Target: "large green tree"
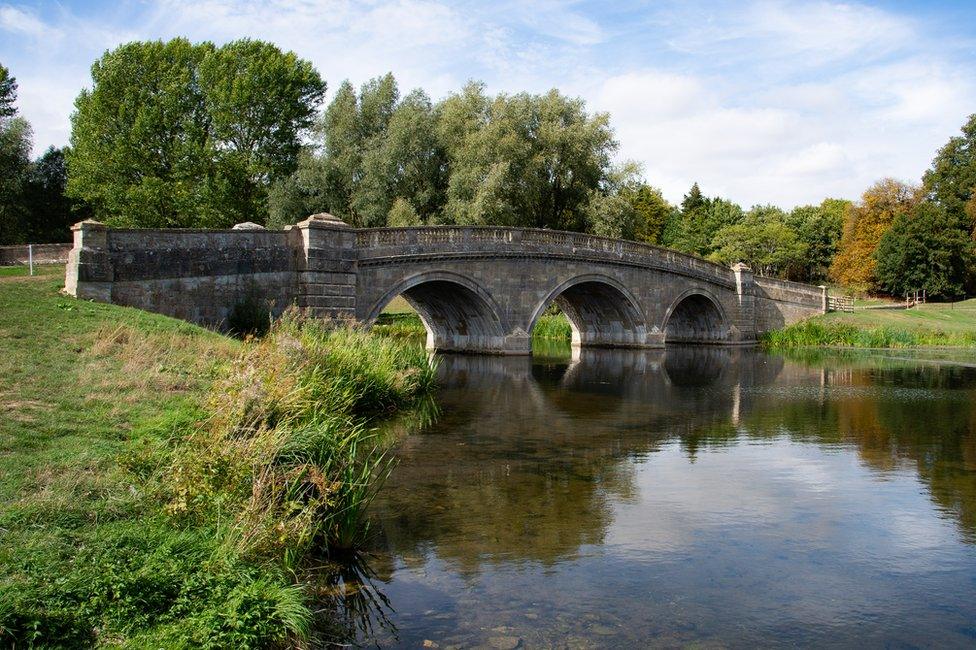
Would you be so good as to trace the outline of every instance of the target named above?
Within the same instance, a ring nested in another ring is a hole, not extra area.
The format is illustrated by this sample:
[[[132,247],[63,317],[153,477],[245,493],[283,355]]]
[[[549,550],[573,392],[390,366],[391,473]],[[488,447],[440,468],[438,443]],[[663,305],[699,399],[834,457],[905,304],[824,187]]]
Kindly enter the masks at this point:
[[[11,76],[8,68],[0,64],[0,119],[15,117],[17,110],[15,105],[17,94],[17,83],[15,78]]]
[[[683,199],[679,210],[670,217],[664,226],[662,234],[662,244],[689,253],[706,256],[714,251],[713,241],[717,233],[724,228],[740,222],[743,218],[743,212],[740,206],[730,201],[720,198],[709,198],[703,195],[696,182]]]
[[[795,231],[786,224],[785,215],[781,210],[772,206],[754,206],[739,222],[723,227],[717,232],[711,245],[715,249],[710,258],[723,264],[744,263],[759,275],[766,276],[785,275],[789,267],[795,260],[804,257],[807,246],[800,240]]]
[[[883,290],[894,295],[904,295],[917,291],[926,291],[929,296],[940,298],[951,298],[965,295],[966,282],[972,274],[973,254],[973,243],[969,236],[967,224],[961,219],[950,214],[943,205],[924,200],[911,210],[899,214],[888,231],[883,235],[874,253],[878,283]]]
[[[445,154],[436,134],[436,125],[432,104],[424,92],[418,90],[412,92],[399,102],[390,115],[384,130],[372,138],[363,158],[362,179],[353,196],[353,207],[364,226],[387,226],[387,216],[396,201],[405,201],[417,217],[411,225],[424,222],[437,222],[446,199],[447,171]],[[399,225],[408,225],[402,221],[407,213],[401,205],[397,212]]]
[[[51,147],[31,164],[25,190],[25,204],[29,215],[26,229],[28,241],[37,243],[56,242],[67,242],[71,240],[70,225],[90,216],[86,206],[66,196],[67,172],[64,150]]]
[[[827,276],[831,262],[836,254],[843,229],[844,212],[850,202],[837,199],[826,199],[819,205],[796,206],[786,217],[786,224],[794,230],[799,238],[806,246],[806,255],[791,266],[789,273],[791,279],[808,282],[823,281]]]
[[[653,244],[659,244],[665,227],[671,217],[676,212],[675,207],[665,200],[660,190],[642,182],[635,188],[624,188],[622,194],[630,203],[635,211],[636,224],[633,238],[638,241]]]
[[[284,53],[273,44],[244,38],[216,49],[208,48],[199,65],[199,82],[209,126],[208,133],[214,170],[214,181],[222,185],[215,194],[223,202],[222,209],[235,221],[264,221],[266,213],[266,191],[273,181],[286,177],[296,169],[301,137],[312,126],[325,86],[312,64],[291,52]]]
[[[26,241],[27,233],[27,223],[29,215],[25,202],[25,192],[30,172],[30,153],[32,145],[32,135],[30,127],[26,120],[18,116],[16,107],[17,87],[15,78],[11,77],[7,68],[0,64],[0,244],[14,244]]]
[[[483,87],[473,84],[447,100],[441,108],[446,150],[451,171],[445,214],[449,221],[466,224],[491,224],[572,230],[585,230],[592,191],[600,188],[611,169],[611,157],[617,146],[606,114],[588,115],[581,100],[568,98],[553,90],[544,95],[499,95],[490,100],[484,96]]]
[[[930,197],[944,206],[949,214],[958,218],[968,217],[970,231],[976,234],[976,210],[970,208],[967,212],[967,204],[972,205],[976,194],[976,114],[972,114],[962,128],[962,135],[951,138],[938,152],[929,170],[924,174],[923,185]]]
[[[292,172],[297,164],[300,134],[308,126],[324,90],[324,84],[309,64],[268,44],[247,40],[234,42],[218,48],[208,42],[195,45],[182,38],[164,42],[131,42],[103,55],[92,67],[93,88],[84,90],[76,101],[68,163],[68,194],[91,204],[96,216],[114,225],[169,227],[201,226],[222,227],[243,220],[263,222],[266,217],[265,195],[269,183]]]
[[[404,160],[410,156],[410,138],[417,137],[417,129],[424,127],[422,119],[411,122],[407,115],[416,118],[418,105],[423,103],[421,95],[411,96],[404,107],[392,142],[387,145],[389,126],[400,103],[399,88],[392,73],[370,80],[357,92],[348,80],[341,84],[321,119],[317,131],[318,139],[308,155],[302,157],[294,178],[287,183],[292,187],[290,203],[297,206],[303,200],[306,212],[325,210],[358,227],[385,225],[386,217],[396,196],[390,196],[392,189],[383,174],[399,172],[398,163],[414,165],[414,161]],[[279,215],[285,224],[303,218],[303,214]],[[284,189],[277,191],[271,212],[279,212],[277,194],[284,196]],[[394,162],[384,154],[399,155],[398,161]]]

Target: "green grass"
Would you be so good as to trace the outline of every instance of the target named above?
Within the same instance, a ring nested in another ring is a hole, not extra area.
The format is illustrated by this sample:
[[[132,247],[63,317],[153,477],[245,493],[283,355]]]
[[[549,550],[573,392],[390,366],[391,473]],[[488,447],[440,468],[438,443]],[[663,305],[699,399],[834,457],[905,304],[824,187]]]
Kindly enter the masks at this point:
[[[762,340],[768,347],[787,348],[807,346],[828,346],[874,348],[937,347],[976,347],[976,299],[953,304],[955,305],[931,303],[905,310],[885,309],[859,309],[852,313],[836,312],[813,318],[765,335]]]
[[[34,265],[34,272],[35,276],[64,276],[65,269],[63,265],[56,264],[50,265]],[[13,277],[29,277],[29,266],[4,266],[0,268],[0,278]]]
[[[549,312],[542,314],[538,319],[532,331],[532,337],[534,338],[562,340],[563,339],[569,340],[572,336],[572,329],[568,319],[562,311],[553,313]]]
[[[315,637],[309,592],[302,586],[310,552],[354,545],[362,533],[362,514],[387,463],[363,416],[405,407],[429,389],[433,373],[421,353],[359,332],[328,331],[290,320],[267,339],[243,343],[179,321],[117,306],[83,302],[59,295],[60,273],[0,279],[0,641],[0,646],[257,647],[292,645]]]

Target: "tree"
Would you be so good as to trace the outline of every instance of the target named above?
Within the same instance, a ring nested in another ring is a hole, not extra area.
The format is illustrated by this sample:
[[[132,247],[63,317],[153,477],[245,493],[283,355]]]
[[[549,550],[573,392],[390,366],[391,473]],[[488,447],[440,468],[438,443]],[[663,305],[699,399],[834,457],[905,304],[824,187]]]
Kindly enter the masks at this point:
[[[653,244],[660,243],[663,232],[669,219],[676,210],[663,197],[661,191],[642,182],[637,188],[624,190],[623,195],[630,203],[635,211],[636,222],[633,238],[638,241]]]
[[[93,88],[82,91],[76,102],[68,164],[68,194],[91,205],[97,217],[113,225],[150,227],[227,226],[242,218],[262,222],[267,218],[264,197],[268,184],[293,170],[298,154],[298,137],[320,99],[325,86],[307,63],[270,45],[244,40],[216,48],[210,43],[195,45],[182,38],[164,42],[132,42],[107,53],[92,66]]]
[[[860,203],[848,205],[845,209],[843,231],[838,247],[838,252],[830,268],[829,276],[839,283],[860,290],[869,290],[877,287],[875,271],[876,261],[874,252],[884,234],[898,216],[912,210],[920,199],[919,189],[891,179],[885,179],[876,183],[863,194]]]
[[[323,212],[331,212],[327,195],[328,189],[324,183],[325,175],[324,161],[315,152],[313,147],[304,147],[300,152],[296,171],[287,177],[281,178],[272,183],[268,192],[268,220],[266,225],[271,228],[280,228],[297,222],[312,214]]]
[[[199,63],[211,45],[193,46],[184,38],[166,42],[132,42],[107,53],[92,65],[93,89],[83,90],[75,102],[76,112],[72,117],[71,149],[68,158],[68,194],[90,204],[98,218],[116,226],[166,227],[223,225],[219,209],[211,204],[207,183],[211,173],[207,148],[207,118],[196,77]]]
[[[951,216],[962,218],[966,213],[966,206],[976,194],[976,114],[972,114],[962,128],[962,135],[951,138],[947,144],[940,149],[929,170],[924,174],[923,181],[924,188],[931,198],[941,204]],[[976,223],[970,215],[969,227],[970,231],[976,233]]]
[[[705,240],[704,224],[708,206],[708,201],[701,192],[696,181],[683,198],[676,220],[666,226],[664,230],[665,237],[663,244],[683,252],[698,254],[707,249],[709,242]]]
[[[370,145],[363,157],[362,179],[353,195],[353,206],[362,224],[367,226],[384,225],[396,199],[403,198],[421,220],[436,222],[445,202],[447,180],[446,157],[436,136],[435,119],[430,99],[422,91],[416,90],[407,95],[390,114],[384,130],[370,138]],[[411,225],[416,225],[416,218]]]
[[[587,115],[582,100],[567,98],[554,89],[545,95],[500,95],[486,102],[480,86],[468,86],[461,94],[446,101],[441,113],[448,122],[443,129],[449,136],[446,149],[451,170],[446,215],[449,221],[470,224],[491,224],[574,230],[584,230],[592,191],[600,187],[610,170],[611,156],[617,146],[606,114]]]
[[[874,254],[877,264],[876,271],[879,287],[892,294],[898,296],[925,290],[930,297],[951,298],[965,295],[965,288],[973,263],[973,244],[964,221],[951,215],[943,205],[924,200],[911,210],[898,214],[891,227],[882,237]]]
[[[662,236],[662,244],[689,253],[706,256],[714,251],[712,243],[717,233],[724,228],[742,221],[743,213],[741,207],[734,203],[720,198],[707,198],[701,193],[699,185],[695,182],[682,201],[679,213],[664,225]]]
[[[29,215],[26,227],[26,238],[31,242],[39,243],[56,242],[68,242],[71,238],[70,225],[88,217],[86,206],[82,205],[66,196],[67,171],[64,150],[51,147],[31,165],[25,189],[25,203]]]
[[[634,239],[637,223],[637,213],[632,203],[625,197],[618,193],[608,194],[593,190],[587,209],[587,215],[588,231],[600,236],[623,239]]]
[[[30,153],[32,142],[30,125],[19,116],[0,120],[0,170],[4,170],[0,174],[0,244],[12,244],[26,242],[28,213],[25,202],[25,191],[30,171]]]
[[[716,251],[709,256],[715,261],[726,264],[741,262],[749,266],[758,274],[764,276],[772,276],[783,273],[792,261],[803,256],[806,250],[806,245],[800,241],[796,233],[785,223],[783,211],[771,206],[756,206],[746,214],[741,222],[725,226],[717,232],[711,245]]]
[[[16,80],[9,75],[9,70],[0,64],[0,244],[11,244],[25,242],[27,214],[24,194],[30,170],[30,152],[32,145],[32,135],[30,126],[27,121],[17,116],[16,102],[17,94]]]
[[[422,220],[412,206],[409,201],[399,196],[393,203],[387,217],[387,221],[386,225],[390,227],[403,227],[414,226],[422,224]]]
[[[386,139],[389,124],[399,103],[399,89],[392,73],[369,81],[361,87],[358,95],[349,80],[343,82],[325,112],[318,129],[320,156],[302,159],[298,173],[308,178],[318,176],[318,185],[324,209],[356,227],[383,226],[396,194],[392,194],[383,175],[387,172],[395,171],[384,156],[375,150],[382,148]],[[371,176],[367,181],[367,159],[371,169]]]
[[[850,202],[837,199],[826,199],[818,206],[799,206],[793,209],[786,218],[786,222],[797,234],[801,242],[806,243],[806,256],[792,268],[789,274],[792,279],[809,282],[821,281],[826,278],[831,263],[837,251],[843,228],[844,211]]]
[[[217,182],[225,186],[216,193],[231,221],[264,221],[267,213],[266,192],[271,183],[292,173],[297,166],[301,137],[312,125],[326,86],[310,62],[300,59],[292,52],[284,53],[273,44],[249,39],[229,43],[217,49],[207,48],[199,66],[199,80],[205,113],[209,120],[209,136]]]
[[[0,64],[0,120],[16,116],[17,110],[15,105],[17,94],[17,83],[15,78],[10,76],[9,69]]]

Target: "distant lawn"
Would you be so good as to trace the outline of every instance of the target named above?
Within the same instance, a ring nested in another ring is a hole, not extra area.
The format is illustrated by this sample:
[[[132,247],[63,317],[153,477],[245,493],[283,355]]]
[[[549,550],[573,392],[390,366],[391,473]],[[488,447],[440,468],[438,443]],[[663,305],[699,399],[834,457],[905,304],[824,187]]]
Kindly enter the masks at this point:
[[[63,276],[65,271],[64,265],[60,264],[52,264],[48,265],[35,265],[34,270],[35,276],[53,276],[58,275]],[[29,266],[4,266],[0,268],[0,278],[13,277],[29,277]]]
[[[398,295],[384,308],[383,313],[395,314],[416,313],[416,311],[402,295]]]
[[[937,330],[949,333],[976,333],[976,298],[953,304],[928,303],[909,309],[856,309],[854,313],[833,312],[820,318],[825,322],[847,324],[864,328],[873,327],[884,327],[920,331],[930,331]]]
[[[900,301],[884,297],[855,297],[854,304],[855,309],[865,307],[886,306],[900,304]]]

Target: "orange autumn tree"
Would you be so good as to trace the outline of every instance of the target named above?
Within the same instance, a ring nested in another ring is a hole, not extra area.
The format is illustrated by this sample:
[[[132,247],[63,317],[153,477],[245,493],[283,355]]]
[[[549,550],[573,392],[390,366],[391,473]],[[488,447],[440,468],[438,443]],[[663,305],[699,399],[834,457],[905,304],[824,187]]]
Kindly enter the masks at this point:
[[[830,276],[834,281],[856,290],[865,291],[876,288],[875,261],[873,254],[881,238],[890,227],[898,215],[913,210],[922,197],[920,188],[888,178],[876,183],[864,192],[860,202],[848,205],[845,209],[843,231],[838,250],[830,269]]]

